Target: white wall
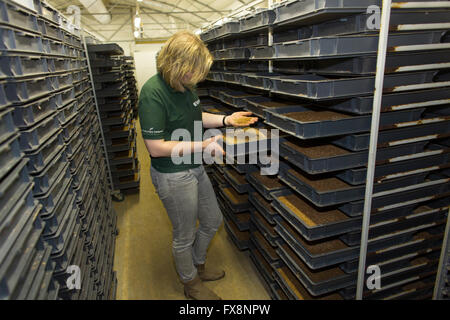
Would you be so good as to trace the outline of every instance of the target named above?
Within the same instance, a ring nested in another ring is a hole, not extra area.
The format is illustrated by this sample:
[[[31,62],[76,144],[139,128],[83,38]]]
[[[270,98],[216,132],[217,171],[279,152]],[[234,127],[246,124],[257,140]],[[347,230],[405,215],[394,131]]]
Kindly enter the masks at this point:
[[[163,44],[159,43],[157,44],[136,44],[134,48],[134,55],[136,70],[136,76],[138,88],[139,92],[146,81],[151,77],[157,73],[156,68],[156,53],[159,51]]]

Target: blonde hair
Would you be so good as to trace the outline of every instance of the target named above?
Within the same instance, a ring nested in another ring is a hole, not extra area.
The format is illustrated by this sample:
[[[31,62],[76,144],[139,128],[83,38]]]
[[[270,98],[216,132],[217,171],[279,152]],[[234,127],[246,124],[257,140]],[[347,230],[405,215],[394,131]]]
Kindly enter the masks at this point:
[[[157,57],[157,70],[168,84],[177,91],[185,92],[185,88],[194,89],[195,85],[205,79],[213,62],[213,57],[203,42],[199,37],[188,31],[180,31],[170,37],[161,49]],[[183,84],[182,80],[188,73],[193,74],[188,82]]]

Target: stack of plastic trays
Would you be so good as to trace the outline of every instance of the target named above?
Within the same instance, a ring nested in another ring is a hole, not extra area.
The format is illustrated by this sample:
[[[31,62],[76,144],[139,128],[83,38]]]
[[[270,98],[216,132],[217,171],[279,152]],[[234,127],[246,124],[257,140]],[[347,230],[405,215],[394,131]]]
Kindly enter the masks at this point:
[[[137,98],[133,73],[133,64],[128,57],[123,57],[123,50],[116,44],[88,44],[88,51],[100,115],[102,127],[104,132],[107,154],[111,168],[113,189],[118,190],[125,194],[137,192],[139,188],[139,165],[136,152],[135,110]]]
[[[239,88],[234,82],[232,90],[260,94],[245,99],[247,109],[289,136],[281,138],[279,151],[280,165],[278,180],[286,188],[267,192],[256,186],[254,179],[247,175],[259,198],[250,197],[257,210],[271,220],[279,237],[275,242],[280,264],[274,267],[273,277],[276,283],[272,291],[274,298],[305,299],[354,299],[356,283],[370,131],[378,31],[369,29],[365,12],[368,5],[380,5],[375,1],[366,1],[347,7],[347,3],[304,1],[294,1],[275,7],[273,46],[257,46],[249,48],[249,59],[223,60],[228,55],[223,52],[215,64],[209,94],[219,86],[231,87],[229,71],[234,71],[233,79],[245,79]],[[448,157],[449,107],[449,62],[447,50],[448,30],[418,30],[430,23],[448,23],[449,11],[439,9],[428,12],[421,10],[410,12],[392,10],[391,28],[397,30],[400,25],[418,23],[422,25],[413,31],[390,33],[382,107],[367,262],[379,266],[382,273],[382,290],[364,292],[365,299],[425,299],[431,296],[449,203]],[[273,75],[261,70],[252,71],[251,77],[234,66],[249,63],[266,63],[273,60]],[[224,51],[223,43],[235,37],[216,39],[211,31],[207,40],[210,48]],[[263,210],[265,195],[271,199],[272,210]],[[265,90],[248,91],[258,87]]]
[[[131,107],[133,111],[133,118],[137,120],[138,112],[138,92],[136,83],[135,72],[135,65],[134,58],[131,56],[124,56],[123,59],[125,63],[125,69],[124,67],[125,75],[125,80],[127,81],[129,94],[129,99],[131,102]]]

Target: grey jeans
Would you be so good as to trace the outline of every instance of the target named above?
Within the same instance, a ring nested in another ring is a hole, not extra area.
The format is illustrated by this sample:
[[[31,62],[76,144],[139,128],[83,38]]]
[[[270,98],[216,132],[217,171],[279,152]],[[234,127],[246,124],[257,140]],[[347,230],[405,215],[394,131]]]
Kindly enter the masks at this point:
[[[157,192],[167,212],[173,228],[173,237],[172,250],[177,271],[181,281],[186,282],[195,278],[197,274],[196,265],[205,263],[206,255],[209,244],[222,222],[223,217],[217,202],[216,196],[208,176],[205,171],[203,166],[181,172],[171,173],[162,173],[151,167],[151,178]],[[198,228],[195,226],[199,220]]]

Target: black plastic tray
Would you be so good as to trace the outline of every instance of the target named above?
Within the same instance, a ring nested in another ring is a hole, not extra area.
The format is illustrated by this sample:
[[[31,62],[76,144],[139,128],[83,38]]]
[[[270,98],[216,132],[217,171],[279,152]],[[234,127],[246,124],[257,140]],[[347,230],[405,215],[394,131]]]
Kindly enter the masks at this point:
[[[106,55],[123,55],[124,53],[123,49],[117,44],[113,43],[108,43],[110,44],[88,44],[87,47],[88,53],[96,53]]]
[[[45,194],[62,171],[66,169],[69,164],[67,161],[65,152],[63,150],[58,154],[57,154],[39,175],[33,176],[34,185],[33,192],[34,195],[37,196]]]
[[[247,193],[252,191],[253,190],[249,183],[245,180],[245,175],[240,174],[237,172],[232,168],[226,168],[224,172],[224,177],[237,192],[242,194],[243,193]],[[242,181],[239,181],[239,175],[240,177]]]
[[[264,237],[269,243],[272,247],[276,247],[276,241],[281,238],[279,236],[275,231],[274,226],[269,223],[264,216],[259,213],[256,209],[251,217],[251,221],[256,228],[258,230],[259,230]]]
[[[309,243],[304,239],[281,217],[275,217],[277,225],[275,228],[276,232],[280,235],[299,257],[312,269],[318,269],[334,265],[357,258],[359,255],[359,246],[350,247],[340,240],[333,238],[329,240]],[[402,243],[411,240],[414,235],[429,227],[429,225],[420,226],[399,232],[395,232],[376,239],[372,239],[368,241],[368,253],[390,247],[396,244]],[[318,251],[315,253],[306,247],[310,245],[320,245],[325,247],[322,252]]]
[[[17,134],[0,144],[0,182],[8,172],[22,159],[23,155],[20,148],[19,139],[19,135]]]
[[[364,199],[365,195],[365,185],[361,185],[353,186],[341,181],[333,176],[317,176],[309,177],[283,163],[280,167],[278,177],[295,191],[310,201],[315,205],[319,207],[323,207],[341,204]],[[373,188],[373,193],[383,192],[391,190],[398,189],[424,182],[427,172],[423,173],[418,173],[384,181],[380,183],[376,183]],[[327,190],[325,186],[329,186]]]
[[[253,263],[254,263],[256,270],[258,270],[266,285],[267,286],[269,286],[274,283],[274,281],[272,275],[272,267],[267,262],[261,254],[259,250],[255,247],[255,245],[251,242],[249,246],[249,256]]]
[[[227,230],[228,234],[233,242],[237,247],[240,250],[247,250],[249,245],[249,232],[247,231],[243,232],[243,236],[244,238],[239,239],[237,235],[238,231],[237,227],[233,225],[233,222],[225,220],[224,221],[225,229]]]
[[[270,87],[270,91],[274,93],[319,101],[320,100],[339,99],[373,94],[375,83],[375,76],[352,78],[340,78],[336,79],[312,74],[306,74],[304,75],[298,75],[282,76],[266,78],[271,83]],[[414,90],[423,89],[427,89],[432,82],[435,75],[434,71],[419,72],[404,74],[394,74],[386,75],[384,79],[383,88],[384,92],[391,92],[402,87],[402,90],[407,88],[413,85]]]
[[[249,183],[268,201],[272,200],[271,192],[279,190],[286,189],[288,186],[283,185],[281,181],[275,176],[265,176],[265,178],[262,178],[261,172],[253,171],[255,172],[250,172],[246,174],[246,178]],[[268,185],[267,182],[262,181],[261,179],[266,179],[274,181],[275,185]]]
[[[56,117],[50,116],[29,129],[21,131],[20,141],[21,147],[24,152],[31,152],[35,151],[46,141],[51,137],[57,134],[60,125]]]
[[[285,143],[290,141],[280,137],[279,152],[281,156],[297,167],[305,171],[310,174],[322,173],[354,168],[363,166],[367,164],[368,155],[368,151],[351,152],[341,149],[336,149],[340,152],[329,156],[322,156],[318,155],[313,157],[294,149]],[[427,142],[418,142],[386,148],[381,148],[377,150],[377,163],[396,157],[418,153],[422,151]],[[331,145],[322,142],[311,144],[296,139],[291,141],[299,145],[303,146],[309,150],[327,148]]]
[[[375,166],[375,181],[381,181],[407,175],[416,172],[429,172],[448,167],[450,163],[450,149],[443,149],[440,147],[432,145],[426,152],[416,154],[416,156],[409,160]],[[349,169],[339,173],[335,176],[348,183],[353,185],[364,184],[366,180],[367,168],[363,168]]]
[[[300,103],[296,104],[294,102],[278,100],[274,100],[270,98],[263,96],[257,96],[253,97],[249,97],[244,99],[244,109],[245,109],[251,112],[255,115],[264,119],[265,119],[265,110],[277,107],[287,106],[300,105]],[[274,105],[269,108],[268,104]]]
[[[336,113],[331,113],[320,120],[310,121],[301,121],[284,115],[289,113],[318,112],[315,114],[326,114],[330,112],[319,109],[311,108],[311,106],[303,105],[305,106],[291,106],[276,108],[265,109],[265,122],[283,131],[302,139],[307,139],[348,134],[369,131],[371,123],[371,115],[350,117],[344,114]],[[379,125],[382,129],[388,126],[392,126],[400,122],[414,121],[418,120],[425,109],[415,109],[409,110],[381,113]]]
[[[378,147],[385,147],[413,142],[417,141],[434,139],[444,137],[450,135],[450,121],[443,117],[431,119],[428,121],[431,123],[427,123],[427,118],[409,123],[399,123],[395,129],[380,131],[378,135]],[[357,134],[349,135],[335,139],[331,142],[334,144],[352,151],[356,151],[365,150],[369,148],[370,133],[364,133],[362,134]]]
[[[275,223],[273,219],[274,216],[278,215],[278,213],[272,207],[270,202],[266,201],[261,195],[256,192],[252,192],[250,193],[249,194],[249,201],[253,204],[255,208],[270,224],[274,225]]]
[[[248,231],[250,227],[250,215],[251,213],[246,211],[238,213],[234,213],[227,202],[219,197],[217,200],[221,211],[227,220],[231,220],[236,226],[240,232]]]
[[[237,213],[247,211],[252,208],[252,204],[248,202],[248,195],[245,194],[239,195],[233,188],[224,186],[220,186],[219,189],[219,194],[227,203],[233,211],[233,212]],[[230,197],[236,198],[237,197],[241,198],[241,202],[233,202]]]
[[[276,251],[275,252],[275,247],[273,247],[259,231],[256,227],[252,225],[250,229],[250,238],[258,250],[269,264],[277,263],[280,259]]]

